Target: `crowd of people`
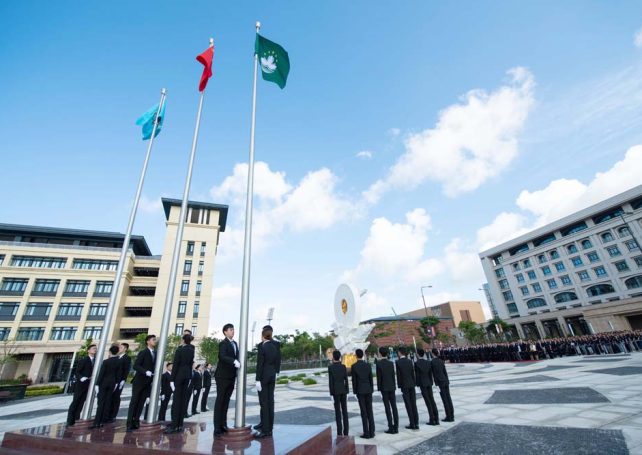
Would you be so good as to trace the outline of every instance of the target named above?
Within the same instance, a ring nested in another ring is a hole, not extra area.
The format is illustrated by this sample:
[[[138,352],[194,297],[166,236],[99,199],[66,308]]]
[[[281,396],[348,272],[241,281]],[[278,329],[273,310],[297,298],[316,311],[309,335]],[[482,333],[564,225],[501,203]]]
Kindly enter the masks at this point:
[[[454,346],[441,349],[443,359],[455,363],[478,362],[527,361],[549,359],[566,356],[583,355],[602,355],[624,353],[642,350],[642,330],[635,331],[620,331],[561,338],[553,338],[541,340],[520,340],[502,343],[490,343],[458,347]]]
[[[147,419],[148,407],[155,369],[157,336],[149,334],[145,340],[145,347],[140,349],[132,366],[128,353],[129,344],[112,345],[109,349],[109,358],[105,359],[98,372],[94,371],[97,348],[95,344],[88,346],[88,355],[80,360],[75,369],[75,387],[72,401],[68,410],[67,426],[74,426],[80,415],[88,394],[90,381],[93,374],[97,374],[94,391],[97,397],[98,404],[91,429],[98,429],[109,423],[114,422],[119,411],[121,394],[130,372],[133,367],[132,394],[127,415],[127,433],[139,430],[141,416],[146,408],[144,419]],[[201,412],[208,412],[207,402],[212,382],[211,364],[195,362],[192,331],[184,330],[181,343],[174,353],[172,362],[167,362],[160,383],[160,401],[158,421],[165,421],[168,407],[171,399],[171,421],[164,430],[166,434],[183,432],[184,419]],[[280,370],[280,345],[272,339],[273,328],[267,324],[262,331],[262,342],[258,345],[257,356],[256,388],[258,392],[261,411],[261,423],[254,426],[257,439],[272,436],[274,416],[274,392],[276,377]],[[226,324],[223,328],[224,339],[220,342],[218,361],[214,374],[216,393],[213,420],[215,437],[219,437],[228,432],[227,419],[229,405],[240,365],[238,344],[234,340],[234,325]]]

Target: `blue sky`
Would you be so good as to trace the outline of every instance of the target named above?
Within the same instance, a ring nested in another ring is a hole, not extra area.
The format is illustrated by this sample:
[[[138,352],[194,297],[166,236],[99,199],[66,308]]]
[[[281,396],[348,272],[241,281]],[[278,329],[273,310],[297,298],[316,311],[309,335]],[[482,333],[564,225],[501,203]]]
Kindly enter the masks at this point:
[[[252,268],[251,319],[261,321],[269,307],[276,306],[275,323],[281,331],[330,329],[334,289],[345,278],[368,290],[361,313],[365,317],[413,310],[420,305],[419,286],[430,284],[429,304],[449,298],[484,299],[478,289],[484,280],[477,252],[640,182],[630,170],[642,165],[638,144],[642,144],[642,41],[635,38],[642,24],[640,2],[385,2],[230,2],[129,2],[89,3],[84,2],[0,2],[0,148],[5,164],[0,190],[5,196],[0,213],[2,222],[123,231],[145,149],[134,119],[158,100],[160,87],[168,88],[166,124],[156,143],[144,191],[145,200],[135,228],[158,254],[164,237],[164,219],[157,200],[162,196],[180,197],[193,129],[201,67],[193,58],[205,48],[211,35],[215,40],[214,76],[207,89],[191,199],[231,204],[229,232],[223,235],[215,277],[212,328],[239,317],[244,164],[248,154],[254,21],[263,22],[262,34],[287,48],[292,66],[286,90],[265,82],[259,84],[256,142],[257,174],[256,252]]]

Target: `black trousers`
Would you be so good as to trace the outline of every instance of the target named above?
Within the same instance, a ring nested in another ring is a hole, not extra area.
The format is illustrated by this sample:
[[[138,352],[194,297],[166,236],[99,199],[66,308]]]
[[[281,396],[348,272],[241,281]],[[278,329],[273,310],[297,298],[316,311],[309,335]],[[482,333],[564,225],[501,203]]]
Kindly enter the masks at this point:
[[[261,386],[262,388],[259,394],[260,414],[262,427],[261,430],[264,433],[270,433],[273,431],[274,417],[274,394],[276,377],[274,377],[261,381]]]
[[[393,429],[398,430],[399,422],[398,411],[396,403],[396,397],[394,391],[382,391],[381,393],[383,401],[388,424],[389,429]]]
[[[402,393],[406,410],[408,415],[411,426],[418,426],[418,411],[416,403],[416,392],[414,387],[410,388],[402,388]]]
[[[120,406],[121,402],[121,398],[122,388],[118,387],[113,391],[111,401],[111,407],[108,420],[116,419]]]
[[[76,382],[72,401],[68,410],[67,424],[72,425],[79,419],[83,407],[87,397],[89,382],[88,378],[83,385],[80,381]]]
[[[439,385],[440,394],[446,415],[446,419],[454,419],[454,409],[449,390],[449,384]]]
[[[338,395],[333,395],[335,416],[337,428],[337,437],[342,435],[347,436],[349,433],[349,419],[347,409],[347,394],[336,394]]]
[[[189,416],[188,415],[189,404],[193,394],[193,387],[191,381],[190,382],[188,386],[186,398],[184,403],[183,404],[183,412],[185,417]]]
[[[107,385],[109,386],[99,388],[98,399],[98,404],[96,412],[94,421],[94,425],[98,425],[103,423],[111,418],[113,393],[114,391],[114,385]]]
[[[170,395],[164,395],[164,399],[161,399],[161,403],[160,403],[158,419],[160,421],[165,421],[166,419],[166,413],[169,402],[172,395],[172,393],[168,394]]]
[[[175,382],[175,386],[173,402],[171,410],[172,427],[177,428],[182,427],[185,415],[185,411],[189,398],[189,394],[188,390],[190,381],[189,377],[180,382]]]
[[[210,387],[206,387],[202,392],[201,399],[201,410],[202,412],[206,412],[207,408],[207,401],[210,389]]]
[[[193,389],[192,394],[192,400],[191,413],[194,414],[197,412],[197,407],[200,397],[201,390],[200,388],[198,389]]]
[[[145,405],[145,401],[149,398],[151,390],[151,383],[143,385],[135,383],[132,387],[132,396],[128,411],[127,424],[128,428],[135,424],[138,425],[140,422],[140,417],[143,411]]]
[[[235,383],[235,378],[215,378],[217,391],[214,410],[214,429],[216,430],[227,426],[227,413],[231,396],[233,392]]]
[[[433,393],[432,386],[421,386],[420,388],[423,398],[428,410],[429,416],[429,422],[439,423],[439,418],[437,406],[434,397]]]
[[[375,432],[375,425],[373,412],[372,399],[372,393],[367,394],[357,394],[362,422],[364,436],[365,435],[373,436]]]

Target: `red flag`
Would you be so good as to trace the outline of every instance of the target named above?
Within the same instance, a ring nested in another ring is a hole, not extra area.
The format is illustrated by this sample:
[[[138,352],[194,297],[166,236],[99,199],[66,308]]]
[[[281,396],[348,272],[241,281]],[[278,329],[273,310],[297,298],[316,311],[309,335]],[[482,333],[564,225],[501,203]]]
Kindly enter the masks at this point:
[[[212,75],[212,65],[214,53],[213,43],[209,48],[195,58],[197,61],[204,65],[203,73],[202,74],[199,85],[199,91],[204,91],[206,87],[207,83],[209,79]]]

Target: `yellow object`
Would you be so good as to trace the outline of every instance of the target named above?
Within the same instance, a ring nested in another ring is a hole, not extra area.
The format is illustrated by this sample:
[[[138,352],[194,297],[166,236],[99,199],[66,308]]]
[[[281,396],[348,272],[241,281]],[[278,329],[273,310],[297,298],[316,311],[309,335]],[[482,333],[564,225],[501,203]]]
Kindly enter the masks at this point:
[[[344,354],[342,360],[342,364],[346,366],[349,370],[353,364],[357,362],[357,358],[355,354],[349,353],[351,354]]]

